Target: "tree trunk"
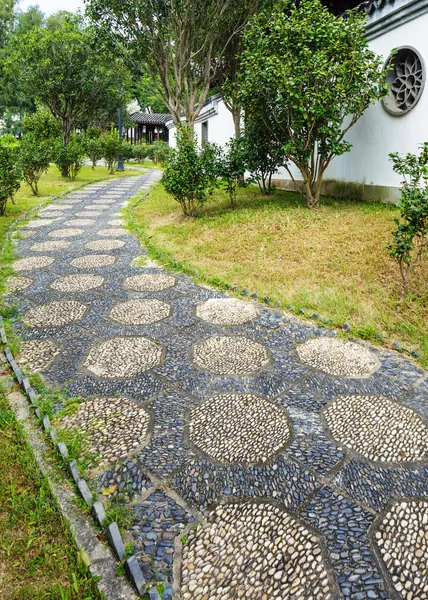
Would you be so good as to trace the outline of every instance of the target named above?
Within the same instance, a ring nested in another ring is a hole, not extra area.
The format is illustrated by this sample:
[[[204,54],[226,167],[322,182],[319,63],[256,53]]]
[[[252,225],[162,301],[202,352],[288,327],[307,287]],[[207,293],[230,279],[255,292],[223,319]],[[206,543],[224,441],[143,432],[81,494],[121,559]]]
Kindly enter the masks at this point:
[[[305,200],[305,206],[308,208],[317,208],[319,205],[319,193],[314,193],[314,192],[310,183],[308,180],[305,180],[303,186],[303,192]]]
[[[241,108],[239,107],[237,108],[233,108],[232,113],[233,120],[235,132],[235,136],[238,140],[241,136]]]
[[[63,123],[63,145],[66,146],[68,145],[70,135],[69,132],[67,123]],[[69,177],[69,170],[67,164],[63,164],[61,168],[61,176],[67,178]]]

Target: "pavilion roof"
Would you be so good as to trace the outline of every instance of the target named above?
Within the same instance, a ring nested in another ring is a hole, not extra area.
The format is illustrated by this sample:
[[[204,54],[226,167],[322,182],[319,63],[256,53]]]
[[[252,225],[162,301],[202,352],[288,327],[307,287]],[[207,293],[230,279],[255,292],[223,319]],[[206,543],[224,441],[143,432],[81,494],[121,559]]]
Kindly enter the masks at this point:
[[[130,119],[138,124],[145,125],[163,125],[172,118],[170,114],[154,113],[148,113],[137,111],[128,116]]]

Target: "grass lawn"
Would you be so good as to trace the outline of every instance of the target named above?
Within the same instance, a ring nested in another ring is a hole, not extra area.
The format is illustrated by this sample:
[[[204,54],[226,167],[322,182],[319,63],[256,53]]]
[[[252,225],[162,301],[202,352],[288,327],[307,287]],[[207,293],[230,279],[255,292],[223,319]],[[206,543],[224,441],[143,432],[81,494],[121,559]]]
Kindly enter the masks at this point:
[[[215,278],[281,302],[283,307],[293,305],[297,311],[303,307],[309,316],[314,312],[340,326],[347,320],[353,327],[352,335],[374,340],[380,332],[388,343],[396,340],[407,349],[417,349],[422,365],[428,366],[428,263],[413,275],[412,295],[400,303],[397,288],[399,282],[398,267],[388,255],[387,248],[398,212],[395,206],[324,198],[320,210],[304,209],[299,194],[277,190],[271,197],[262,197],[255,186],[238,190],[238,208],[231,210],[226,194],[220,190],[204,207],[198,217],[192,220],[183,217],[178,204],[158,185],[150,195],[134,209],[134,216],[153,244],[187,267],[197,270],[205,280]]]
[[[46,480],[39,470],[20,426],[8,405],[4,391],[0,390],[0,590],[0,598],[10,600],[100,600],[101,596],[93,579],[82,563],[70,531],[60,512]]]

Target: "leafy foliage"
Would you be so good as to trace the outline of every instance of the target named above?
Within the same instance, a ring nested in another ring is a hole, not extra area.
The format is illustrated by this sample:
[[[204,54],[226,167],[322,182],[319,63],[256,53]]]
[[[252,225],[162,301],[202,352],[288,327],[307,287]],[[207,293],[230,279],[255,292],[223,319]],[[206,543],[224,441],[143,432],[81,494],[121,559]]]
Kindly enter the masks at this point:
[[[253,19],[244,36],[244,50],[242,54],[242,73],[240,78],[241,100],[248,119],[259,119],[283,147],[286,158],[297,166],[302,176],[303,182],[302,190],[307,207],[318,207],[324,173],[333,158],[351,150],[351,144],[345,140],[346,133],[356,123],[368,106],[383,97],[387,92],[381,58],[370,49],[364,36],[365,16],[353,10],[347,20],[335,16],[317,0],[304,0],[298,7],[286,1],[279,2],[276,8]]]
[[[23,173],[24,179],[31,189],[34,195],[38,196],[38,183],[42,175],[48,170],[50,162],[54,157],[53,148],[60,133],[58,125],[50,113],[42,107],[39,107],[35,113],[26,115],[22,121],[22,125],[24,132],[19,155],[19,162]]]
[[[92,169],[95,169],[97,163],[102,157],[102,147],[100,139],[101,135],[101,131],[96,128],[91,128],[86,131],[85,136],[85,149],[88,156],[92,164]]]
[[[389,155],[393,163],[393,170],[403,176],[400,200],[398,206],[401,213],[401,220],[395,219],[398,228],[393,232],[393,241],[388,247],[390,254],[398,263],[402,280],[402,295],[406,294],[411,274],[414,269],[421,265],[428,251],[428,141],[421,146],[419,155],[408,153],[401,157],[397,152]]]
[[[238,185],[243,183],[243,177],[247,167],[247,145],[244,139],[235,137],[230,139],[226,146],[225,151],[221,151],[221,155],[217,157],[218,174],[229,196],[232,208],[236,207],[236,192]]]
[[[224,41],[224,29],[227,22],[240,14],[236,9],[236,0],[195,0],[191,2],[171,0],[134,0],[130,3],[119,0],[89,0],[87,11],[100,36],[111,44],[112,52],[119,52],[127,57],[128,63],[138,76],[142,75],[141,64],[150,78],[152,94],[160,96],[165,102],[177,126],[184,115],[187,125],[193,128],[196,119],[203,107],[221,61],[222,49],[238,32],[243,23],[241,18],[229,28],[230,34]]]
[[[50,142],[61,134],[60,128],[50,112],[42,106],[38,106],[36,111],[33,113],[27,113],[22,121],[22,126],[24,133],[31,134],[37,138],[44,141]]]
[[[162,179],[163,186],[167,192],[171,194],[180,205],[185,216],[194,217],[198,210],[212,193],[217,186],[217,166],[218,154],[216,148],[210,144],[204,144],[203,149],[199,150],[193,130],[187,127],[181,127],[177,134],[177,148],[170,151],[170,155]]]
[[[150,153],[150,146],[147,144],[142,143],[144,144],[136,144],[134,147],[134,156],[138,161],[138,162],[142,163],[149,157]]]
[[[73,131],[77,128],[85,128],[109,111],[115,114],[122,98],[119,92],[119,79],[124,76],[119,64],[115,64],[99,50],[95,53],[94,32],[85,25],[79,17],[63,12],[53,24],[48,20],[45,27],[38,27],[12,40],[10,54],[6,62],[7,73],[24,91],[38,102],[49,109],[62,131],[63,142],[66,146]]]
[[[117,132],[111,132],[109,133],[104,133],[100,138],[100,144],[102,155],[106,162],[110,173],[113,174],[117,167],[118,157],[120,156],[121,152],[122,143],[118,136]]]
[[[78,172],[79,172],[83,165],[86,153],[84,144],[81,138],[77,134],[72,134],[66,146],[61,139],[57,139],[55,149],[55,162],[62,175],[74,181]]]
[[[258,183],[260,191],[265,194],[270,194],[272,186],[272,175],[277,172],[278,167],[285,163],[285,154],[282,145],[269,129],[257,120],[247,120],[245,124],[246,164],[252,179]]]
[[[24,135],[20,146],[19,159],[19,163],[21,167],[24,179],[31,189],[33,194],[36,196],[38,195],[38,183],[42,175],[48,170],[53,153],[51,144],[37,137],[31,133]]]
[[[156,141],[148,147],[148,157],[156,164],[164,165],[167,161],[169,156],[169,144],[165,142],[160,141]]]
[[[13,197],[20,187],[20,183],[23,177],[18,160],[18,155],[19,149],[15,139],[11,136],[4,136],[0,137],[0,215],[4,215],[8,199],[13,201]]]

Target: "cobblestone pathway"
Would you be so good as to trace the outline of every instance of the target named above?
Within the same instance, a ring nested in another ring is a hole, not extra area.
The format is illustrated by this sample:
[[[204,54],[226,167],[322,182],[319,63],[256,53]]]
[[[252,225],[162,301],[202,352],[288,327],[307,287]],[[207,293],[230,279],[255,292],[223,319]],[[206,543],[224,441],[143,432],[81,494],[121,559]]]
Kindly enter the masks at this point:
[[[10,280],[13,299],[18,299],[23,317],[17,328],[25,340],[21,356],[55,388],[66,386],[68,395],[86,398],[78,413],[63,418],[62,426],[83,429],[100,457],[92,472],[93,489],[106,489],[130,501],[135,518],[130,530],[146,581],[165,583],[163,598],[173,598],[199,600],[242,598],[246,600],[428,599],[428,374],[394,353],[336,338],[334,333],[252,303],[240,302],[194,284],[189,278],[167,273],[149,261],[138,267],[133,259],[144,254],[135,238],[120,226],[119,213],[126,199],[158,177],[154,171],[147,175],[88,187],[47,208],[25,228],[17,249],[21,257],[14,265],[20,276]]]

